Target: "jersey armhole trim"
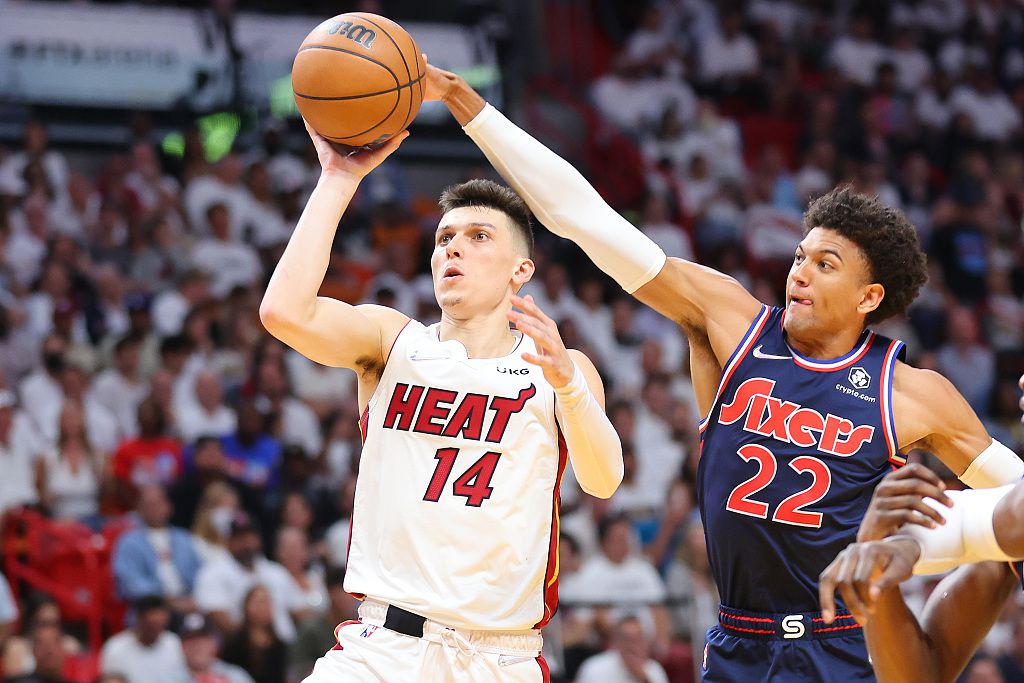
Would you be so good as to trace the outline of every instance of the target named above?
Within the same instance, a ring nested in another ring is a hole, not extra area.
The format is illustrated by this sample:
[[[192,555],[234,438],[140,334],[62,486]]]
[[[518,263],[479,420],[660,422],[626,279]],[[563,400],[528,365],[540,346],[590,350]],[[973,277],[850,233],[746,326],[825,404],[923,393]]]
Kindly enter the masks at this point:
[[[892,390],[894,371],[897,360],[903,352],[904,344],[898,340],[894,340],[890,343],[885,355],[882,368],[882,384],[880,392],[881,422],[887,446],[889,460],[894,466],[901,467],[906,464],[907,460],[906,456],[900,453],[895,427],[895,421],[892,408]]]
[[[726,363],[711,407],[708,413],[699,422],[699,433],[703,433],[721,398],[727,384],[736,369],[750,350],[754,343],[760,335],[771,313],[771,308],[763,303],[761,310],[751,323],[742,339]]]

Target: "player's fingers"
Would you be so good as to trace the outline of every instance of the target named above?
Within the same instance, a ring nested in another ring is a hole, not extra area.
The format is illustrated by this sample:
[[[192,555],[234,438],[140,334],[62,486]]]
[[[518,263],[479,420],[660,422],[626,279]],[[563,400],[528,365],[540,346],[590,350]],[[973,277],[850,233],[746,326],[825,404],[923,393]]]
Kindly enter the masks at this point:
[[[916,478],[892,482],[885,492],[879,495],[880,501],[902,496],[913,496],[919,499],[931,498],[948,507],[952,505],[952,501],[945,492],[945,484],[936,478],[936,482]]]
[[[521,358],[526,362],[543,368],[551,364],[546,358],[527,352],[521,353]]]
[[[858,622],[862,623],[865,613],[865,606],[853,585],[853,574],[856,566],[857,558],[854,550],[848,550],[840,567],[837,586],[847,606]]]
[[[548,350],[550,344],[548,331],[542,327],[534,320],[518,312],[513,311],[506,317],[515,324],[517,329],[531,338],[535,343],[540,351],[544,351]]]
[[[402,143],[410,134],[408,130],[404,130],[399,133],[388,140],[379,147],[375,149],[371,152],[373,160],[376,164],[380,164],[398,149]]]
[[[912,576],[912,568],[901,562],[894,560],[890,560],[879,575],[871,582],[870,590],[871,600],[876,601],[887,590],[898,585]]]
[[[519,308],[525,313],[538,320],[541,324],[548,325],[553,325],[554,321],[548,316],[544,312],[536,303],[531,294],[524,297],[513,296],[512,301],[513,305]]]
[[[874,609],[874,602],[871,596],[871,578],[885,566],[885,559],[879,551],[866,550],[859,554],[858,560],[853,571],[852,584],[853,588],[864,605],[866,613],[870,614]]]
[[[904,496],[888,500],[881,509],[890,511],[912,523],[929,526],[946,523],[945,519],[939,511],[916,496]],[[923,524],[922,517],[935,522],[931,525]]]
[[[842,555],[840,555],[823,571],[819,578],[819,603],[824,621],[829,624],[833,622],[835,611],[835,594],[838,568],[841,561]]]

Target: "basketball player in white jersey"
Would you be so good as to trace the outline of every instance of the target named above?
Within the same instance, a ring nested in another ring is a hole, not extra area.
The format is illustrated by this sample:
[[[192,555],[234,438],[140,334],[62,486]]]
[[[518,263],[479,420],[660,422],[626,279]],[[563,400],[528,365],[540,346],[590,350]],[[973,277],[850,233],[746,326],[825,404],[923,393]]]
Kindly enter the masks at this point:
[[[533,276],[532,237],[527,206],[512,190],[488,181],[472,181],[446,190],[439,201],[444,213],[434,236],[431,269],[442,322],[427,327],[393,309],[372,305],[354,306],[318,295],[339,221],[362,178],[399,147],[405,133],[375,151],[344,156],[310,129],[323,172],[268,286],[259,314],[269,332],[317,363],[353,369],[357,374],[364,446],[358,473],[345,589],[364,598],[359,619],[336,628],[337,646],[318,661],[307,683],[548,681],[547,666],[541,655],[540,630],[553,615],[557,601],[558,489],[568,456],[583,490],[606,499],[615,491],[622,477],[621,443],[603,411],[603,387],[593,364],[579,351],[565,349],[554,323],[531,300],[515,294]]]

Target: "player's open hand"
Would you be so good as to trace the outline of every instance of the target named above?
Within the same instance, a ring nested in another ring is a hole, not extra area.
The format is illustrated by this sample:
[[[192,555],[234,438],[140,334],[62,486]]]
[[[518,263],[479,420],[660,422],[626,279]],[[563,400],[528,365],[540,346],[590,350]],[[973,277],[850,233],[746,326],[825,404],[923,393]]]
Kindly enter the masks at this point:
[[[525,361],[538,366],[542,369],[545,379],[555,388],[564,387],[571,381],[575,371],[575,367],[559,334],[556,323],[537,306],[532,296],[528,295],[524,298],[513,295],[511,304],[521,310],[511,310],[508,314],[508,319],[515,324],[517,329],[532,339],[536,346],[537,354],[524,353],[522,357]]]
[[[364,149],[346,150],[335,145],[319,134],[304,120],[305,127],[316,149],[322,170],[322,174],[327,175],[335,174],[348,176],[359,181],[382,163],[389,156],[394,153],[409,134],[409,131],[402,131],[380,146],[371,150]]]
[[[925,502],[925,498],[931,498],[948,507],[953,503],[945,493],[945,486],[939,477],[925,466],[914,463],[886,476],[876,489],[858,532],[857,542],[881,540],[893,534],[904,524],[913,524],[933,528],[946,522],[940,512]]]
[[[819,580],[819,599],[823,618],[826,623],[832,623],[836,612],[835,593],[838,589],[850,612],[861,625],[865,625],[870,619],[878,600],[887,590],[894,589],[912,575],[912,570],[920,555],[920,546],[914,539],[904,536],[896,536],[885,540],[852,544],[842,551],[837,557],[822,573]]]

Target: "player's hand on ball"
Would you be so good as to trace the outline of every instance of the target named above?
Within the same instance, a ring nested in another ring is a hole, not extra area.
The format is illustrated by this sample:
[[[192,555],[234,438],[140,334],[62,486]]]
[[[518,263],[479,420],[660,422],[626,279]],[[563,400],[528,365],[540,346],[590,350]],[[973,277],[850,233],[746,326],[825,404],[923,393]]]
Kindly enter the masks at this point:
[[[403,131],[373,150],[360,149],[347,152],[331,143],[315,131],[308,122],[303,122],[317,152],[323,175],[345,175],[359,181],[379,165],[399,147],[404,140],[409,135],[409,131]]]
[[[451,72],[445,71],[432,65],[427,61],[427,55],[424,52],[423,57],[427,62],[424,80],[425,88],[423,99],[425,101],[443,101],[458,79],[457,75]]]
[[[946,496],[944,484],[936,474],[925,466],[914,463],[886,476],[876,489],[858,532],[857,542],[881,540],[893,534],[904,524],[913,524],[933,528],[946,522],[938,511],[925,502],[925,498],[931,498],[950,508],[952,501]]]
[[[517,329],[534,340],[538,354],[524,353],[522,357],[525,361],[538,366],[542,369],[545,379],[555,388],[564,387],[571,381],[575,371],[575,367],[559,334],[556,323],[541,310],[535,303],[532,296],[523,297],[512,296],[512,304],[521,310],[513,310],[508,313],[508,319],[516,325]]]
[[[916,540],[905,536],[896,536],[885,540],[851,544],[822,572],[819,582],[819,599],[823,617],[826,623],[832,623],[836,610],[834,592],[839,590],[848,608],[859,624],[863,625],[868,622],[879,598],[888,590],[896,587],[911,576],[913,567],[920,555],[920,546]]]

